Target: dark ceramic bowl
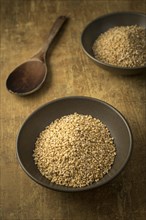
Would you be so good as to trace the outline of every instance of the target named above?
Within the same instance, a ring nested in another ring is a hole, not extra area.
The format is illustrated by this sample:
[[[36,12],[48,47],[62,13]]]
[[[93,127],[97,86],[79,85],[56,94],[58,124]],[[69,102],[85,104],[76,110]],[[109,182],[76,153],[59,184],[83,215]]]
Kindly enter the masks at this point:
[[[69,192],[82,191],[92,189],[98,187],[107,183],[119,174],[125,166],[129,158],[131,152],[132,146],[132,137],[130,129],[126,121],[122,115],[115,108],[108,104],[100,100],[92,98],[86,97],[66,97],[52,101],[46,104],[39,108],[30,115],[26,120],[22,126],[18,135],[17,142],[17,156],[21,166],[26,173],[35,181],[40,184],[48,188],[55,190]],[[45,129],[46,126],[56,119],[75,112],[82,114],[89,114],[95,117],[100,119],[103,123],[107,125],[115,141],[117,153],[114,163],[111,170],[98,182],[85,187],[79,188],[66,187],[52,183],[49,180],[42,176],[34,162],[32,154],[33,154],[34,146],[36,139],[41,131]]]
[[[92,48],[95,41],[98,37],[100,34],[105,32],[110,28],[112,28],[116,26],[124,26],[137,25],[146,28],[146,15],[144,14],[129,12],[120,12],[116,13],[108,14],[98,18],[87,25],[84,30],[81,37],[81,42],[83,49],[83,50],[88,56],[92,60],[99,66],[111,72],[124,74],[129,75],[135,74],[146,71],[146,66],[133,68],[120,67],[101,62],[102,61],[97,60],[94,56]]]

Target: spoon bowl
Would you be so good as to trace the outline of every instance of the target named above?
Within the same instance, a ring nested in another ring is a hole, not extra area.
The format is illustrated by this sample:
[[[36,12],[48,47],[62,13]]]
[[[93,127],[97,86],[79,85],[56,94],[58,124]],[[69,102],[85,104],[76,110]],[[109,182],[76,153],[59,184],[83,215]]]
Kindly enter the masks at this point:
[[[14,93],[17,94],[26,95],[31,93],[39,89],[45,80],[47,75],[47,68],[45,63],[38,59],[34,60],[31,60],[26,62],[19,66],[13,71],[12,71],[7,80],[6,85],[9,91]]]
[[[67,18],[64,16],[59,16],[53,25],[51,30],[50,31],[49,36],[47,41],[44,45],[39,52],[30,59],[20,65],[13,70],[8,77],[6,82],[6,86],[9,92],[19,95],[27,95],[32,93],[39,89],[41,87],[45,80],[47,75],[47,68],[46,61],[45,56],[46,58],[46,53],[49,47],[59,31]]]

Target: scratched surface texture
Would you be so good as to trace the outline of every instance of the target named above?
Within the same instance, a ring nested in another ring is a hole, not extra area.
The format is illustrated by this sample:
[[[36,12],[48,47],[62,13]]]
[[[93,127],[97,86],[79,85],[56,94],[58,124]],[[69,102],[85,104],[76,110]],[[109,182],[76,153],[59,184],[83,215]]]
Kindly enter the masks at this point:
[[[0,104],[1,142],[0,146],[1,150],[0,159],[1,168],[0,179],[0,200],[1,204],[0,219],[3,220],[144,220],[146,216],[146,141],[145,137],[146,133],[145,117],[146,111],[146,78],[145,74],[137,76],[124,77],[119,75],[114,75],[103,70],[95,65],[83,52],[81,47],[80,38],[82,31],[87,24],[97,17],[109,13],[119,11],[131,11],[146,12],[146,1],[138,0],[105,0],[107,1],[90,0],[0,0],[0,35],[1,39],[0,60]],[[52,191],[42,187],[31,180],[22,170],[16,158],[16,140],[18,132],[24,120],[38,107],[47,102],[61,97],[79,95],[94,97],[106,101],[118,109],[125,117],[129,122],[133,135],[133,151],[129,162],[122,173],[110,183],[101,188],[90,191],[71,194]],[[10,71],[16,66],[32,56],[41,46],[47,37],[48,32],[53,22],[59,15],[65,15],[70,18],[57,38],[50,51],[47,56],[48,74],[46,81],[43,86],[38,92],[26,97],[20,97],[11,94],[6,90],[5,83]]]

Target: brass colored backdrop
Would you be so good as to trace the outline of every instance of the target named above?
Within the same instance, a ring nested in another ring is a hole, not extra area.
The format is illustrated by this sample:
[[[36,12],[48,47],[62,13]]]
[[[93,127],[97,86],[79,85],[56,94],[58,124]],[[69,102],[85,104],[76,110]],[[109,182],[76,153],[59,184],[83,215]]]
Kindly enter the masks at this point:
[[[82,32],[85,26],[91,21],[97,17],[108,13],[120,11],[131,11],[146,12],[146,0],[136,0],[67,0],[0,0],[0,28],[1,32],[0,65],[0,117],[1,129],[0,133],[1,137],[1,152],[0,156],[1,166],[0,180],[1,220],[110,220],[144,220],[146,215],[146,141],[145,137],[146,131],[145,119],[146,109],[146,75],[144,75],[126,77],[109,73],[96,66],[83,52],[81,47],[80,38]],[[123,172],[109,184],[92,191],[71,194],[52,191],[42,187],[31,180],[22,170],[16,158],[16,140],[19,129],[26,118],[31,113],[37,108],[43,104],[54,99],[71,95],[91,96],[107,102],[117,108],[125,117],[128,121],[132,130],[134,142],[132,155],[129,162]],[[47,37],[48,32],[52,24],[59,15],[65,15],[70,18],[55,42],[47,56],[48,76],[44,85],[38,92],[26,97],[19,97],[11,94],[6,90],[5,83],[10,71],[35,53],[41,46],[43,42]]]

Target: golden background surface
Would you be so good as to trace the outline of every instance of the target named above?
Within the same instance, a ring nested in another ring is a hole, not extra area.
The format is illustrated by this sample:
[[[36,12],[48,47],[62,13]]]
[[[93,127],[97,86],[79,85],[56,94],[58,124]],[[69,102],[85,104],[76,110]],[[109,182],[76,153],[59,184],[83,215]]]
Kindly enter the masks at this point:
[[[146,141],[145,137],[146,133],[145,117],[146,113],[146,74],[127,77],[110,73],[98,67],[86,56],[82,50],[80,39],[82,31],[89,22],[102,15],[113,12],[122,11],[131,11],[146,12],[146,1],[136,0],[102,0],[104,1],[95,0],[0,0],[0,28],[1,32],[0,67],[0,117],[1,129],[0,133],[1,137],[1,152],[0,156],[1,164],[1,173],[0,186],[1,194],[0,198],[1,202],[1,220],[144,220],[146,215]],[[133,150],[129,163],[118,177],[108,184],[100,188],[88,192],[72,193],[65,193],[57,192],[44,188],[33,181],[23,172],[16,157],[16,141],[19,130],[25,119],[37,108],[43,104],[60,97],[77,95],[80,96],[88,96],[100,99],[109,103],[119,110],[125,117],[129,123],[133,136]],[[9,74],[15,67],[29,58],[39,49],[47,38],[48,33],[55,19],[61,15],[65,15],[69,17],[68,21],[54,43],[50,52],[47,57],[48,75],[46,81],[41,89],[37,92],[31,95],[24,97],[20,97],[9,93],[6,88],[5,83]]]

